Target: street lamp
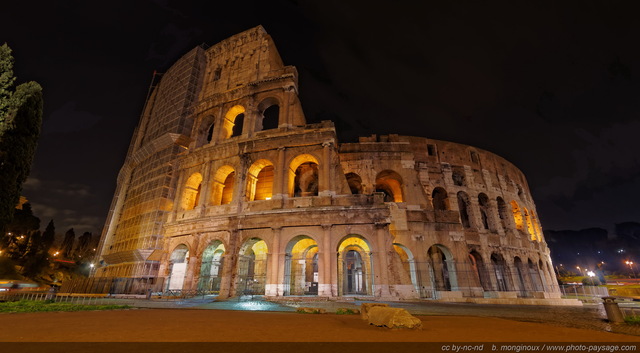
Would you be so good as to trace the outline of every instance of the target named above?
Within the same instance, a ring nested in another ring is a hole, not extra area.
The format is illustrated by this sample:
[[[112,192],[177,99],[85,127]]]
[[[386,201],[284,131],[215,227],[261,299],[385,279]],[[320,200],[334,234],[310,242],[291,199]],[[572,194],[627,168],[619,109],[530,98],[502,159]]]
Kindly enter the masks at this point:
[[[633,275],[633,278],[636,278],[636,276],[635,272],[633,268],[633,263],[634,265],[633,261],[631,261],[627,260],[626,262],[625,260],[625,265],[626,263],[629,267]]]

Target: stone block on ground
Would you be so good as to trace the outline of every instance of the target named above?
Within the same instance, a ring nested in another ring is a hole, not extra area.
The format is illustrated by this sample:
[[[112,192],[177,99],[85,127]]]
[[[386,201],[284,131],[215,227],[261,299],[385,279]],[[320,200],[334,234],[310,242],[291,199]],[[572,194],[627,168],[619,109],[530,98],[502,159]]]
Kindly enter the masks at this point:
[[[371,308],[376,307],[388,307],[388,304],[380,303],[362,303],[361,306],[360,311],[361,317],[364,321],[368,319],[368,313]]]
[[[394,329],[422,329],[422,324],[421,320],[415,317],[404,309],[399,308],[383,307],[378,306],[370,308],[368,312],[368,320],[370,325],[383,326]]]
[[[301,307],[296,310],[297,313],[316,314],[325,314],[326,312],[326,310],[321,308]]]

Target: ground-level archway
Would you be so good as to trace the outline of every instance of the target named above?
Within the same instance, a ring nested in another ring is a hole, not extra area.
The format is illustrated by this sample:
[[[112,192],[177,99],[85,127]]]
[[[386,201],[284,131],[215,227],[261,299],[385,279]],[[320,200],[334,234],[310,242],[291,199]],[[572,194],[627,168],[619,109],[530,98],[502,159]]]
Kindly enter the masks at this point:
[[[264,240],[257,238],[252,238],[244,242],[239,251],[237,265],[237,273],[235,286],[237,295],[264,295],[266,282],[267,270],[267,260],[268,250],[267,245]]]
[[[318,295],[318,246],[315,240],[307,236],[302,235],[294,238],[288,243],[285,256],[284,283],[284,295]]]
[[[362,237],[358,235],[350,235],[341,241],[338,247],[338,289],[339,295],[373,295],[373,277],[372,268],[371,249],[367,241]]]
[[[222,276],[223,260],[223,256],[225,252],[225,248],[221,241],[217,240],[212,242],[203,252],[201,260],[200,275],[198,283],[198,290],[209,293],[219,293]]]
[[[182,290],[184,285],[188,263],[189,255],[189,251],[188,247],[184,244],[180,244],[173,250],[170,257],[169,266],[169,276],[167,280],[166,290]]]

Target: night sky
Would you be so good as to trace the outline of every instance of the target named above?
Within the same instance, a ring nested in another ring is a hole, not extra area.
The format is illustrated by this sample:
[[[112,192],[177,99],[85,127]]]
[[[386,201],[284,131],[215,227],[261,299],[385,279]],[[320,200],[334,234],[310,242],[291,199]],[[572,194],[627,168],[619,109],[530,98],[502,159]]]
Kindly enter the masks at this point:
[[[181,56],[200,43],[212,44],[260,24],[271,34],[286,65],[297,66],[300,78],[300,98],[308,122],[334,120],[341,142],[353,141],[359,136],[394,133],[420,136],[470,144],[505,157],[526,173],[543,229],[611,228],[615,222],[640,221],[638,202],[640,198],[640,22],[631,2],[489,2],[429,1],[420,6],[417,2],[303,1],[156,1],[3,1],[0,10],[0,43],[7,42],[13,50],[17,82],[36,80],[44,87],[44,125],[32,171],[23,191],[44,225],[53,217],[58,233],[74,227],[77,235],[85,231],[100,234],[115,188],[116,176],[124,160],[132,133],[138,121],[154,70],[164,72]]]

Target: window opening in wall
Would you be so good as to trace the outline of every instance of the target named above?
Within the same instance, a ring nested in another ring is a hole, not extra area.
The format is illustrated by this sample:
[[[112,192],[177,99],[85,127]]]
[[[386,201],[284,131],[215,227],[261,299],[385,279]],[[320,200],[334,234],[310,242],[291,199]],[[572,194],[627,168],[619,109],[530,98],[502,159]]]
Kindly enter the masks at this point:
[[[221,68],[217,68],[214,72],[213,80],[215,81],[219,80],[221,76],[221,72],[222,70]]]
[[[198,205],[200,194],[201,189],[202,175],[199,173],[195,173],[190,176],[185,184],[181,202],[181,205],[184,210],[189,210],[193,209]]]
[[[279,119],[280,109],[278,105],[272,105],[266,109],[263,113],[262,128],[263,130],[274,129],[278,128],[279,123]]]
[[[473,151],[470,152],[471,161],[475,163],[479,163],[479,157],[477,153]]]
[[[452,174],[452,180],[456,186],[465,186],[466,184],[464,173],[460,171],[453,171]]]
[[[232,137],[240,136],[242,133],[244,121],[244,113],[241,113],[236,116],[232,130],[231,138]]]
[[[429,144],[427,146],[428,155],[431,156],[435,156],[437,154],[436,150],[435,145]]]
[[[432,197],[433,208],[436,210],[447,210],[448,208],[448,204],[447,206],[448,200],[447,201],[448,196],[446,190],[442,188],[438,187],[433,190]]]

